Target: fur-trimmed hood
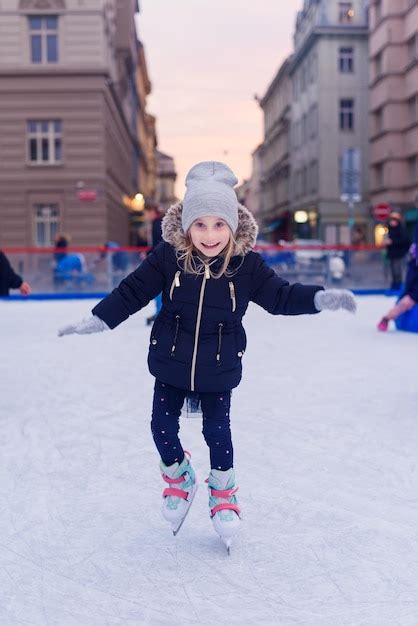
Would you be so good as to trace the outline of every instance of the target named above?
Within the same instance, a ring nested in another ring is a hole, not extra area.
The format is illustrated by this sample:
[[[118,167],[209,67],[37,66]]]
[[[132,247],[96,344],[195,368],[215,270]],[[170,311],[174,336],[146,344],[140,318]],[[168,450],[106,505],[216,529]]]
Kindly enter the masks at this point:
[[[258,227],[254,217],[247,208],[240,204],[238,206],[238,227],[234,236],[236,243],[233,255],[243,256],[254,248],[258,232]],[[184,248],[186,238],[182,228],[181,216],[183,207],[182,202],[178,202],[170,207],[167,212],[162,221],[162,234],[164,241],[172,245],[177,250]]]

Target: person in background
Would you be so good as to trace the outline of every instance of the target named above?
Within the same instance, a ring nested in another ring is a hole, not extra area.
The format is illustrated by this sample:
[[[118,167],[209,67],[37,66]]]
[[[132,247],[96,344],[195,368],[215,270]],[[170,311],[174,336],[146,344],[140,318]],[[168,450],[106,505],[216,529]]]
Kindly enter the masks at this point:
[[[64,259],[67,253],[67,250],[70,240],[68,236],[62,233],[57,233],[54,240],[54,245],[56,250],[60,250],[54,252],[54,259],[57,265]]]
[[[150,202],[145,204],[145,211],[146,219],[151,223],[151,233],[150,242],[151,248],[150,253],[162,240],[162,214],[157,204]],[[162,296],[160,292],[154,300],[156,311],[152,316],[147,317],[146,322],[147,325],[151,325],[155,320],[162,307]]]
[[[103,251],[101,252],[99,257],[94,263],[95,266],[103,260],[107,258],[107,270],[110,287],[113,289],[128,272],[129,264],[129,253],[125,250],[120,250],[121,244],[115,241],[108,240],[103,245]]]
[[[418,302],[418,247],[417,242],[411,245],[410,252],[410,258],[408,264],[407,272],[404,291],[396,305],[390,309],[377,325],[377,330],[384,332],[388,330],[389,322],[392,320],[396,320],[400,315],[413,308]]]
[[[387,224],[388,230],[388,234],[384,244],[387,250],[387,256],[390,265],[392,280],[390,289],[395,290],[400,290],[402,283],[402,270],[403,260],[409,249],[411,242],[408,236],[405,228],[402,223],[402,218],[399,212],[393,210],[389,216]]]
[[[13,269],[8,259],[4,253],[0,250],[0,297],[9,296],[9,289],[19,289],[22,295],[29,295],[31,291],[30,285],[21,278]]]

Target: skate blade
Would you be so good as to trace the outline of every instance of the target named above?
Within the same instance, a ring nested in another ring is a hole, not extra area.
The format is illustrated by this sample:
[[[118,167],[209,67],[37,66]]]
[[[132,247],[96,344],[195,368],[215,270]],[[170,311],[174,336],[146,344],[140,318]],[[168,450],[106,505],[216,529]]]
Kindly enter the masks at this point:
[[[193,490],[190,497],[189,504],[187,508],[184,516],[179,523],[175,524],[172,524],[172,528],[173,536],[176,536],[180,530],[188,514],[192,504],[198,487],[198,483],[195,483]]]
[[[232,539],[222,539],[221,537],[221,540],[225,547],[227,551],[228,556],[230,556],[231,553]]]

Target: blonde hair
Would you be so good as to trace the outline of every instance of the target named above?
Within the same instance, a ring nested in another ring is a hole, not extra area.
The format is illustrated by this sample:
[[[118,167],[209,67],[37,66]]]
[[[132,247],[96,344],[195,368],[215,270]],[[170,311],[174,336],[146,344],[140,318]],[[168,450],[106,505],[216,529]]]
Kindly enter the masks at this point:
[[[185,235],[185,244],[177,250],[177,257],[178,261],[183,263],[184,271],[191,274],[202,275],[205,270],[205,265],[209,267],[210,274],[213,278],[217,279],[224,275],[228,276],[230,273],[228,270],[229,263],[234,253],[236,241],[231,231],[230,235],[229,242],[220,254],[223,258],[222,266],[218,272],[213,272],[211,268],[217,257],[208,263],[205,264],[204,260],[200,256],[196,257],[193,253],[196,249],[190,237],[189,230]]]

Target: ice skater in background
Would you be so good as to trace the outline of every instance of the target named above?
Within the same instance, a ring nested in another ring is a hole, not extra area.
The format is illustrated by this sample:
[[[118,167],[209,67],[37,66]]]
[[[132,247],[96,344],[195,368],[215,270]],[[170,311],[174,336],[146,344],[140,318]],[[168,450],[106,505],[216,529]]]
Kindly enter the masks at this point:
[[[114,328],[142,308],[159,293],[163,292],[163,306],[151,330],[148,363],[155,382],[151,426],[152,434],[161,459],[160,465],[161,475],[167,486],[163,493],[162,513],[176,534],[188,511],[196,490],[196,480],[189,453],[185,452],[179,439],[179,418],[184,400],[192,392],[199,394],[203,416],[203,435],[210,450],[209,497],[209,512],[216,531],[228,548],[241,523],[234,469],[233,448],[230,426],[231,391],[241,380],[242,360],[246,347],[246,336],[241,321],[251,300],[273,315],[315,314],[324,309],[356,311],[356,304],[352,293],[344,290],[324,290],[321,286],[290,284],[281,278],[253,250],[257,234],[257,225],[251,213],[239,204],[234,189],[237,179],[228,166],[218,162],[203,162],[193,166],[186,179],[187,190],[183,202],[172,206],[163,220],[163,240],[138,268],[122,281],[118,288],[94,307],[90,318],[60,329],[59,335],[92,333]]]
[[[412,309],[418,302],[418,243],[413,243],[410,248],[410,253],[404,290],[399,300],[395,306],[390,309],[377,325],[378,330],[384,332],[388,330],[389,323],[391,320],[395,320],[402,314]]]
[[[29,295],[31,291],[30,285],[22,279],[22,277],[15,273],[9,261],[4,253],[0,251],[0,297],[5,296],[9,296],[9,289],[19,289],[22,295]]]

